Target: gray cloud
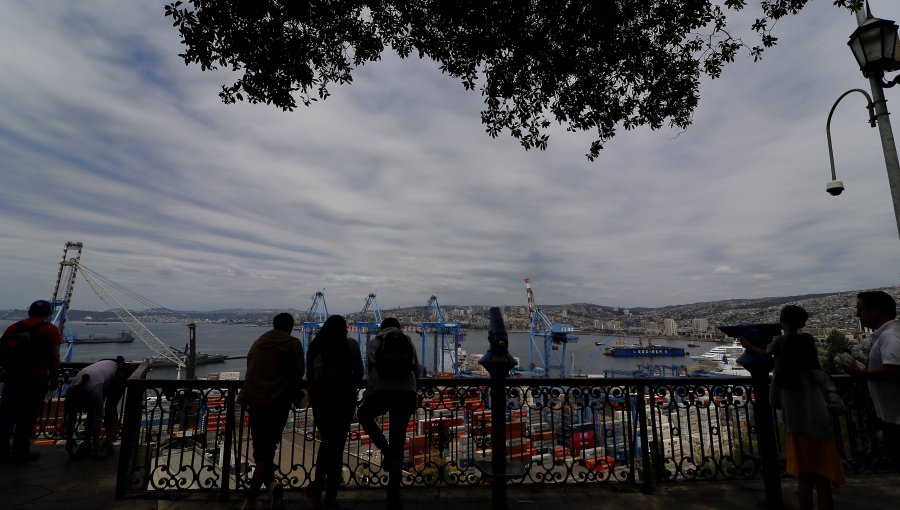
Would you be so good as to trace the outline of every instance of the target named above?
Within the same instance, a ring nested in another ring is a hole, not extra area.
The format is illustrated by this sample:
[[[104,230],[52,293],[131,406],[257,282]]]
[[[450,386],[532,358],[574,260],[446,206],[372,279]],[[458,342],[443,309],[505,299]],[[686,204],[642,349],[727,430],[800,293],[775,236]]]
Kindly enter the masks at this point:
[[[262,105],[222,105],[216,93],[230,72],[203,73],[180,62],[178,36],[162,15],[161,4],[123,5],[109,1],[9,4],[0,18],[0,60],[6,79],[0,81],[0,162],[3,178],[0,199],[0,307],[19,307],[50,292],[62,246],[68,239],[85,241],[84,265],[170,308],[307,307],[314,292],[324,288],[332,312],[356,311],[373,290],[385,308],[423,304],[433,292],[446,304],[524,304],[523,277],[531,276],[539,303],[591,302],[627,306],[652,306],[717,299],[863,288],[895,284],[900,253],[877,132],[867,127],[863,99],[851,96],[836,111],[832,127],[838,173],[848,190],[837,200],[823,192],[829,176],[823,125],[832,102],[846,89],[865,86],[845,42],[855,25],[851,16],[828,5],[809,6],[801,16],[778,23],[779,44],[759,64],[742,57],[719,79],[705,82],[693,126],[685,131],[622,130],[594,164],[583,158],[592,137],[554,129],[547,152],[525,152],[509,136],[489,139],[479,121],[481,98],[441,74],[433,62],[392,58],[358,69],[352,86],[338,87],[327,101],[288,114]],[[80,283],[73,306],[90,309],[104,306]]]

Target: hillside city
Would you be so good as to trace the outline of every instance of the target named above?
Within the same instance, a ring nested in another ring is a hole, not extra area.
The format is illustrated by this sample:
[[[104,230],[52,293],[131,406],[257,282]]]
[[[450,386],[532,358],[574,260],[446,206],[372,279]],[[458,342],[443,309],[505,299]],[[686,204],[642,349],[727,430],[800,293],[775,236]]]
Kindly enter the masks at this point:
[[[625,308],[584,303],[538,306],[553,323],[568,324],[581,334],[614,334],[632,336],[662,337],[721,338],[725,336],[716,328],[722,325],[757,323],[777,323],[780,308],[787,304],[795,304],[804,307],[810,315],[806,331],[820,338],[826,336],[829,330],[837,330],[852,338],[858,335],[860,329],[856,317],[856,296],[859,290],[832,293],[703,302],[654,308]],[[142,322],[156,322],[189,321],[211,323],[251,323],[266,325],[277,312],[289,311],[301,322],[308,312],[295,309],[280,310],[270,309],[234,309],[205,312],[185,312],[169,310],[153,310],[131,311]],[[446,320],[458,322],[466,330],[484,330],[488,328],[488,306],[442,305]],[[502,306],[504,320],[509,331],[528,331],[531,317],[527,306]],[[415,325],[425,320],[437,320],[425,315],[424,306],[383,309],[382,314],[397,317],[404,324]],[[113,311],[91,311],[69,310],[68,319],[75,321],[118,321]],[[0,320],[17,320],[25,315],[25,310],[0,310]],[[900,302],[900,286],[877,289],[887,292]],[[371,320],[360,313],[350,313],[345,316],[351,324],[358,320]]]

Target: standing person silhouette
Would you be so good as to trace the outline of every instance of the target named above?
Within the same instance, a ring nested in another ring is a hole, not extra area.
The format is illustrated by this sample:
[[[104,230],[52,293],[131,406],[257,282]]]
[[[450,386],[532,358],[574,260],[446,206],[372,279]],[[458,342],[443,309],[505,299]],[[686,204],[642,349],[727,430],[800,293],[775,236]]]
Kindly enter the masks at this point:
[[[57,375],[60,363],[59,345],[63,343],[59,329],[47,320],[52,316],[52,304],[45,300],[37,300],[30,305],[27,318],[9,326],[0,339],[0,362],[5,372],[5,382],[0,407],[0,460],[10,459],[12,463],[21,464],[36,460],[40,457],[40,452],[30,451],[31,438],[48,390],[58,388]],[[11,452],[9,442],[12,435]]]
[[[356,406],[359,383],[363,376],[363,367],[358,343],[347,336],[347,325],[345,319],[339,315],[331,315],[325,322],[308,347],[307,360],[309,388],[315,426],[319,433],[321,441],[316,459],[315,476],[308,489],[307,496],[309,507],[313,509],[322,507],[326,510],[340,510],[340,505],[336,502],[337,493],[342,481],[343,453]],[[322,497],[323,489],[325,497],[323,502]]]
[[[876,413],[881,422],[884,451],[893,470],[900,471],[900,320],[896,319],[896,303],[892,296],[882,291],[868,291],[857,294],[857,313],[861,326],[875,331],[871,334],[872,342],[868,360],[868,366],[864,368],[851,364],[843,368],[848,374],[866,379]]]
[[[299,404],[303,397],[302,380],[304,373],[304,359],[302,346],[299,339],[290,335],[294,326],[293,316],[288,313],[280,313],[273,318],[273,329],[260,336],[252,345],[247,355],[247,370],[243,387],[237,401],[247,408],[250,432],[252,437],[253,455],[256,466],[248,488],[245,507],[252,508],[264,482],[272,493],[272,504],[274,508],[281,505],[282,487],[274,481],[275,475],[274,459],[292,404]]]
[[[423,373],[413,344],[410,338],[402,332],[400,322],[395,318],[385,318],[381,323],[379,332],[367,345],[368,382],[363,401],[358,413],[360,424],[371,439],[373,444],[382,451],[382,467],[387,467],[389,474],[386,508],[390,510],[402,509],[399,491],[401,482],[403,455],[407,426],[417,406],[417,385],[418,375]],[[379,362],[386,363],[389,357],[382,354],[389,343],[406,352],[409,357],[409,366],[396,376],[388,376],[387,367],[379,367]],[[375,421],[376,417],[388,412],[390,426],[389,430],[390,442],[386,439],[382,430]]]
[[[775,366],[770,396],[773,407],[782,409],[786,435],[787,471],[798,476],[799,506],[800,510],[812,510],[814,497],[817,501],[819,510],[831,510],[833,506],[832,483],[839,485],[845,482],[845,474],[836,444],[833,421],[830,415],[826,395],[837,393],[831,378],[821,369],[814,337],[798,331],[806,324],[808,314],[803,308],[790,304],[782,309],[780,321],[784,334],[769,345],[769,351],[775,356]]]

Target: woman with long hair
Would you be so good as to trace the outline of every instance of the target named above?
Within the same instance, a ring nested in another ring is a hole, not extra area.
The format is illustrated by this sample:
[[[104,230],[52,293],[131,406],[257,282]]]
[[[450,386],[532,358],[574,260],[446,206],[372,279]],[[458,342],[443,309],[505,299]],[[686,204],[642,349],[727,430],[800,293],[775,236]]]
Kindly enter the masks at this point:
[[[326,321],[308,346],[307,361],[307,372],[315,426],[319,433],[321,441],[316,459],[315,474],[307,492],[308,503],[311,509],[322,507],[326,510],[340,510],[336,497],[342,480],[343,454],[346,440],[356,407],[359,384],[363,376],[363,367],[359,347],[355,340],[348,338],[346,320],[338,315],[332,315]],[[323,489],[325,497],[323,502],[322,496]]]

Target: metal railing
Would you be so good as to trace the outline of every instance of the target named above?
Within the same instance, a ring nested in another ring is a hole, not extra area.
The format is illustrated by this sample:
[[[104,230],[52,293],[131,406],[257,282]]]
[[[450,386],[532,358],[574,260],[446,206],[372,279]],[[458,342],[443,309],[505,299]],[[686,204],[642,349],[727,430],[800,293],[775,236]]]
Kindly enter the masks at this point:
[[[511,483],[545,484],[633,484],[650,490],[654,484],[761,478],[762,456],[754,413],[754,392],[749,378],[677,378],[567,379],[513,379],[506,381],[504,416],[507,458],[526,465],[525,477]],[[189,493],[227,494],[244,490],[254,469],[246,414],[235,401],[244,381],[185,381],[143,380],[139,370],[128,384],[128,394],[118,409],[123,422],[117,496],[168,498]],[[491,404],[488,379],[422,379],[418,387],[419,407],[408,427],[404,466],[404,485],[426,487],[468,486],[486,483],[474,462],[491,458]],[[848,473],[879,472],[889,470],[880,453],[879,420],[875,415],[865,384],[843,376],[833,377],[850,412],[834,419],[838,447]],[[306,487],[312,478],[319,445],[311,411],[306,405],[292,409],[276,459],[280,481],[288,489]],[[344,486],[356,488],[383,487],[388,481],[379,453],[356,422],[351,428],[344,455]],[[86,364],[69,363],[62,366],[59,388],[50,394],[33,436],[39,441],[54,442],[64,439],[64,382]],[[777,453],[783,458],[783,428],[776,410],[774,435]],[[80,416],[75,427],[84,426]]]
[[[654,484],[761,478],[760,444],[754,417],[754,392],[749,378],[678,378],[658,379],[508,379],[504,406],[507,459],[521,461],[526,467],[525,476],[510,483],[545,484],[633,484],[650,490]],[[245,490],[254,469],[246,414],[235,401],[244,381],[188,381],[130,380],[124,406],[117,497],[167,498],[198,492],[221,497]],[[407,428],[403,485],[421,487],[463,487],[486,483],[474,463],[491,458],[491,403],[487,379],[424,379],[419,382],[417,412]],[[841,453],[848,471],[878,471],[885,467],[877,455],[877,423],[864,386],[843,377],[835,377],[851,413],[835,419]],[[302,406],[292,409],[276,458],[278,479],[288,490],[306,487],[312,479],[319,445],[310,407]],[[352,424],[344,454],[344,486],[361,489],[386,486],[387,476],[379,453],[356,423]],[[774,434],[779,446],[781,433]]]

